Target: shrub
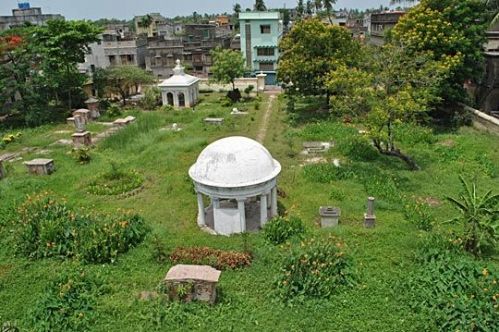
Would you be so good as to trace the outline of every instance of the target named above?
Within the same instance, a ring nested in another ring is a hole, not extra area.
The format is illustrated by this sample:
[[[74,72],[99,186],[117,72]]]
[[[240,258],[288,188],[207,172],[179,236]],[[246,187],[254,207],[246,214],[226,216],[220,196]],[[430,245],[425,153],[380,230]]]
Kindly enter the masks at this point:
[[[9,134],[5,135],[2,139],[2,143],[6,145],[12,143],[22,137],[22,133],[20,132],[16,133],[18,134]]]
[[[432,241],[427,241],[417,255],[418,267],[415,274],[410,274],[407,283],[403,286],[405,292],[409,288],[412,295],[410,303],[414,310],[424,312],[426,317],[432,317],[426,322],[425,330],[454,331],[499,331],[499,312],[497,308],[499,304],[499,275],[492,270],[471,259],[462,253],[447,249],[438,242],[436,247],[431,245]]]
[[[404,215],[407,220],[414,225],[417,229],[425,231],[432,231],[434,219],[431,213],[429,205],[425,202],[419,199],[415,199],[407,202],[404,207]]]
[[[254,109],[256,110],[260,110],[260,102],[256,101],[254,104]]]
[[[96,278],[92,278],[81,271],[77,271],[62,274],[48,286],[35,307],[34,311],[30,314],[34,329],[37,331],[88,331],[95,317],[94,311],[97,296],[102,295],[103,291],[102,283]]]
[[[252,85],[247,86],[244,90],[245,95],[246,94],[249,99],[250,95],[254,89],[255,87]]]
[[[117,117],[122,115],[122,111],[120,107],[114,103],[107,108],[106,114],[110,117]]]
[[[459,178],[462,185],[462,191],[458,198],[447,197],[447,200],[460,212],[459,216],[450,221],[461,223],[463,227],[462,232],[462,236],[464,240],[464,249],[476,255],[481,255],[483,247],[494,247],[499,237],[499,232],[497,228],[499,225],[499,194],[494,194],[489,190],[482,196],[479,195],[475,180],[470,185],[461,175]]]
[[[140,187],[144,183],[144,179],[136,170],[120,170],[116,164],[112,163],[109,171],[99,176],[88,184],[88,192],[97,195],[115,195],[124,194]]]
[[[143,108],[147,110],[152,110],[156,109],[156,107],[160,105],[161,101],[161,92],[159,88],[157,87],[150,87],[145,90],[143,98],[142,98],[140,103]]]
[[[379,155],[378,151],[373,147],[368,139],[364,137],[358,135],[349,138],[348,140],[344,140],[338,143],[338,148],[340,152],[344,155],[348,157],[352,160],[359,161],[371,161],[377,159]]]
[[[161,111],[166,112],[170,112],[174,111],[174,107],[171,105],[164,105],[161,107]]]
[[[168,258],[168,254],[163,243],[161,241],[158,235],[154,235],[153,239],[152,240],[152,256],[154,260],[158,263],[164,263]]]
[[[246,252],[226,251],[205,247],[196,247],[184,248],[177,248],[170,254],[170,260],[175,264],[185,264],[208,265],[223,270],[241,268],[251,265],[252,259],[251,255]]]
[[[283,243],[292,237],[301,235],[305,232],[305,228],[303,223],[301,219],[297,217],[291,217],[287,218],[278,216],[274,218],[265,224],[263,230],[264,236],[266,240],[273,244],[277,245]]]
[[[72,155],[76,162],[82,164],[86,164],[90,162],[91,161],[91,157],[89,151],[91,150],[90,149],[83,147],[81,148],[73,148],[71,152]]]
[[[308,297],[323,298],[327,298],[336,293],[343,287],[352,287],[355,283],[352,271],[352,262],[344,253],[344,244],[332,237],[325,239],[311,239],[303,243],[297,248],[293,249],[290,255],[284,261],[277,282],[277,292],[280,297],[285,300],[290,300],[294,298],[303,298]]]
[[[143,241],[148,230],[143,220],[140,216],[123,213],[116,217],[92,214],[84,215],[79,214],[70,209],[64,203],[60,203],[45,194],[31,197],[18,209],[18,215],[21,225],[17,239],[17,250],[29,258],[38,259],[48,257],[79,258],[89,263],[101,263],[114,262],[119,253],[123,253]]]
[[[356,176],[354,172],[347,167],[337,167],[332,164],[319,164],[307,165],[303,167],[304,176],[310,180],[321,183],[331,183],[332,181],[352,179]]]

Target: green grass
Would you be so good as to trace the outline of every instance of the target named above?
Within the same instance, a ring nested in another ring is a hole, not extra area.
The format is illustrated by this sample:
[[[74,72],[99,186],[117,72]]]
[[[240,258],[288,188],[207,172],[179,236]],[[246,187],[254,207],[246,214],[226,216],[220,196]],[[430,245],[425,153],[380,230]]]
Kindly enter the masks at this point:
[[[412,257],[421,239],[427,236],[404,219],[402,197],[431,197],[443,203],[431,208],[438,222],[450,219],[455,213],[442,199],[447,195],[456,195],[460,189],[457,175],[463,172],[477,174],[481,189],[498,188],[499,180],[495,175],[495,165],[499,165],[499,145],[496,137],[464,127],[455,133],[435,134],[435,142],[428,142],[424,137],[415,141],[405,140],[401,147],[416,158],[424,170],[411,173],[400,161],[380,156],[368,161],[351,160],[340,147],[356,135],[357,129],[335,123],[319,126],[312,123],[290,128],[281,100],[276,103],[264,144],[283,167],[278,186],[288,194],[282,201],[291,213],[303,219],[309,234],[335,234],[344,241],[358,271],[359,285],[335,295],[328,300],[310,300],[290,306],[280,303],[273,291],[281,259],[288,249],[267,245],[262,234],[250,234],[249,241],[256,254],[252,266],[243,270],[223,271],[220,283],[222,292],[220,302],[212,307],[201,304],[180,305],[138,301],[140,291],[155,289],[170,267],[170,263],[159,264],[154,261],[152,244],[155,233],[170,251],[177,246],[208,246],[219,249],[243,250],[242,236],[215,237],[200,231],[196,224],[197,202],[186,172],[204,147],[215,140],[230,135],[256,136],[267,102],[266,96],[258,112],[253,109],[253,102],[237,107],[249,109],[250,115],[235,117],[230,115],[231,107],[219,106],[220,93],[203,94],[203,102],[194,109],[170,112],[129,112],[137,116],[137,121],[91,150],[92,160],[88,165],[78,165],[68,153],[70,147],[50,146],[48,156],[56,161],[57,172],[48,177],[35,177],[27,174],[21,162],[7,163],[7,178],[0,181],[0,209],[16,205],[23,201],[26,194],[47,190],[67,199],[70,205],[110,213],[119,208],[133,209],[144,217],[152,232],[140,246],[120,256],[115,264],[82,266],[88,273],[99,274],[110,290],[96,299],[96,321],[92,323],[92,331],[187,331],[212,329],[219,331],[361,331],[421,331],[421,323],[432,318],[415,312],[409,307],[407,290],[402,286],[408,276],[418,271]],[[23,331],[31,328],[29,315],[48,284],[59,274],[74,267],[74,263],[55,259],[31,261],[17,255],[14,249],[15,225],[3,225],[0,217],[0,321],[14,321]],[[320,139],[336,141],[336,145],[326,156],[340,159],[355,175],[343,179],[321,182],[305,175],[302,166],[304,157],[299,154],[303,141]],[[126,198],[88,194],[86,185],[99,174],[108,170],[111,162],[136,170],[145,177],[144,189],[134,196]],[[67,124],[24,130],[21,141],[7,146],[7,151],[17,151],[25,147],[45,147],[59,138],[69,138],[71,134],[55,134],[61,130],[72,130]],[[317,229],[319,206],[332,205],[342,208],[341,227],[332,230]],[[367,196],[381,193],[377,203],[377,228],[369,230],[361,227]],[[209,116],[223,116],[227,120],[223,126],[204,125],[202,119]],[[394,184],[389,186],[384,182],[366,184],[366,179],[389,177]],[[499,267],[497,255],[484,259],[483,264]],[[176,122],[183,130],[179,132],[160,131]],[[37,156],[36,151],[22,156],[26,161]],[[104,130],[97,125],[91,131],[98,132]],[[435,231],[447,232],[442,226]]]

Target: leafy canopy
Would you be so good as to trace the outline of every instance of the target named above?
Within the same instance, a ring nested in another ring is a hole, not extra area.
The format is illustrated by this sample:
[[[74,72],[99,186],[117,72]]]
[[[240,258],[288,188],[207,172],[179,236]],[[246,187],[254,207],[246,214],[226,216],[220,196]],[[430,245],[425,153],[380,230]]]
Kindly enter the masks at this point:
[[[227,84],[231,83],[234,91],[235,89],[235,84],[234,82],[236,78],[243,76],[244,72],[244,60],[241,53],[227,49],[217,48],[211,52],[212,57],[213,61],[212,72],[214,81]]]

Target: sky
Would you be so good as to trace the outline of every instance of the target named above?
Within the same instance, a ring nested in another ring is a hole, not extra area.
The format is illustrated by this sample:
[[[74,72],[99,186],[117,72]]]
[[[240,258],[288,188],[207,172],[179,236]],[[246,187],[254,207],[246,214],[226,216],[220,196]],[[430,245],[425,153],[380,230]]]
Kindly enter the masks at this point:
[[[248,7],[252,7],[254,0],[32,0],[30,2],[32,7],[42,7],[43,12],[49,14],[61,14],[68,19],[88,19],[109,18],[130,19],[136,15],[140,15],[151,12],[158,12],[167,17],[173,17],[179,15],[189,15],[196,11],[199,13],[213,13],[232,12],[233,3],[240,3],[243,9]],[[357,8],[361,9],[370,8],[377,8],[381,5],[388,5],[391,0],[338,0],[335,8]],[[11,10],[17,7],[18,0],[0,0],[0,16],[7,15],[11,15]],[[296,7],[297,0],[265,0],[267,7],[283,7],[285,3],[288,8]]]

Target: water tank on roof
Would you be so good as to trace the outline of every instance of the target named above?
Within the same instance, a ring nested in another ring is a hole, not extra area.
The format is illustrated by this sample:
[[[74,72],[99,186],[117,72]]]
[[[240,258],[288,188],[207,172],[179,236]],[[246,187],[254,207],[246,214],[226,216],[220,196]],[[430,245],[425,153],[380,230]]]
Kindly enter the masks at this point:
[[[18,8],[22,10],[25,10],[30,9],[30,3],[28,2],[19,2],[18,4]]]

